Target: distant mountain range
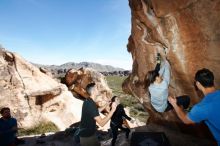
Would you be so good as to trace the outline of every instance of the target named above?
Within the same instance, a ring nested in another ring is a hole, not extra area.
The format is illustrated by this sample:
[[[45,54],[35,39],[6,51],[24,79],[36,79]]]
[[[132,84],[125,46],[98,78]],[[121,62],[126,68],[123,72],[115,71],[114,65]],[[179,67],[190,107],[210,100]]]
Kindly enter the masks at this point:
[[[83,67],[88,68],[92,68],[104,74],[105,75],[114,74],[119,75],[117,74],[122,74],[124,75],[130,73],[130,71],[120,68],[115,67],[108,65],[104,65],[96,63],[88,62],[81,62],[79,63],[70,62],[60,65],[45,65],[33,63],[31,63],[40,68],[43,68],[51,72],[56,76],[62,76],[70,69],[78,69]]]

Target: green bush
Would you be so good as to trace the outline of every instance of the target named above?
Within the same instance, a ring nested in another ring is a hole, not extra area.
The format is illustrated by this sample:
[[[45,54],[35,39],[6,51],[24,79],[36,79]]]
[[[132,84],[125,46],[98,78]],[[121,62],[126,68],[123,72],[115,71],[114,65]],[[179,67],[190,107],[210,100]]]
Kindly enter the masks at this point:
[[[140,111],[139,116],[149,116],[147,112],[141,112]]]
[[[19,129],[18,132],[18,136],[30,135],[34,135],[41,134],[48,132],[57,132],[59,130],[55,124],[51,122],[46,122],[48,123],[41,123],[38,125],[32,128],[28,129]]]
[[[130,114],[135,117],[138,115],[139,111],[134,108],[131,108],[130,110]]]
[[[134,108],[138,110],[139,111],[145,112],[143,111],[145,111],[143,105],[139,103],[138,103],[134,105]]]

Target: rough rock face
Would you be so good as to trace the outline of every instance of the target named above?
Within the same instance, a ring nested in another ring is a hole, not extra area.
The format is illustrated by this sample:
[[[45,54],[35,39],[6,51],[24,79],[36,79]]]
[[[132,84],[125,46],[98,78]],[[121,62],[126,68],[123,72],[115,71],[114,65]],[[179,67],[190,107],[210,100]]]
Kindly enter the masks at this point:
[[[96,85],[97,90],[99,91],[99,95],[95,100],[97,107],[98,105],[99,111],[103,111],[103,113],[108,113],[109,111],[109,106],[105,106],[108,105],[109,105],[109,101],[111,100],[112,96],[112,91],[108,86],[104,75],[103,75],[97,71],[94,70],[90,68],[81,68],[77,70],[73,69],[70,69],[67,73],[65,77],[66,81],[65,81],[70,90],[74,95],[75,96],[83,99],[88,97],[89,96],[85,90],[86,87],[89,83],[94,82]],[[136,127],[140,125],[144,125],[145,124],[138,121],[134,122],[136,123],[132,123],[128,122],[127,124],[131,127]],[[99,130],[106,131],[109,129],[110,125],[110,121],[103,127],[99,127]],[[129,110],[126,110],[127,115],[129,115]],[[104,119],[105,116],[101,114],[101,115]]]
[[[139,99],[144,105],[150,115],[150,120],[157,121],[161,120],[165,123],[171,123],[171,121],[179,121],[175,114],[171,112],[159,114],[154,111],[149,103],[149,99],[147,91],[144,87],[144,80],[148,71],[154,69],[156,57],[156,53],[159,52],[167,57],[171,64],[172,76],[170,88],[170,93],[176,96],[184,94],[190,95],[192,105],[201,100],[201,94],[195,91],[193,84],[195,72],[199,69],[204,68],[208,68],[214,72],[217,88],[220,87],[220,39],[220,0],[137,0],[129,0],[129,4],[131,8],[132,20],[132,28],[127,47],[129,52],[132,54],[133,62],[132,74],[129,76],[123,84],[123,90],[128,93],[133,95]]]
[[[18,121],[19,127],[24,128],[28,128],[34,126],[42,121],[50,121],[56,124],[60,129],[64,129],[73,123],[78,122],[81,116],[82,101],[74,98],[65,85],[59,83],[53,79],[49,76],[42,72],[36,67],[26,61],[18,55],[14,53],[9,52],[3,49],[0,49],[0,107],[7,106],[11,108],[12,114]]]
[[[67,86],[68,86],[70,91],[75,95],[82,98],[87,98],[88,96],[87,92],[85,90],[86,86],[90,83],[94,82],[96,85],[96,87],[100,93],[99,94],[98,98],[96,100],[98,106],[100,106],[104,105],[111,99],[112,95],[112,91],[108,86],[105,77],[100,73],[90,68],[81,68],[77,70],[73,69],[70,69],[67,73],[65,77]],[[102,101],[101,105],[99,105],[99,102]]]

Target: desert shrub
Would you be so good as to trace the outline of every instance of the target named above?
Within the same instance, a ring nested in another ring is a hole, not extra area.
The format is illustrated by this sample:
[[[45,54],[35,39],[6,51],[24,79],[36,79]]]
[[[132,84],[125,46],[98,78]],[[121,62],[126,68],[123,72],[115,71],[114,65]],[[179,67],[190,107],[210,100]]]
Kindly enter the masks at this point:
[[[130,111],[131,116],[136,117],[137,117],[137,116],[139,112],[137,109],[133,108],[131,108]]]
[[[59,130],[55,124],[51,122],[46,122],[48,123],[42,122],[44,123],[41,123],[38,125],[32,128],[28,129],[19,129],[18,132],[18,136],[31,135],[42,134],[48,132],[55,132]]]
[[[141,112],[137,115],[141,117],[148,116],[148,113],[146,112]]]
[[[143,105],[139,103],[138,103],[134,105],[134,108],[138,110],[139,111],[145,112],[143,111],[145,111]]]

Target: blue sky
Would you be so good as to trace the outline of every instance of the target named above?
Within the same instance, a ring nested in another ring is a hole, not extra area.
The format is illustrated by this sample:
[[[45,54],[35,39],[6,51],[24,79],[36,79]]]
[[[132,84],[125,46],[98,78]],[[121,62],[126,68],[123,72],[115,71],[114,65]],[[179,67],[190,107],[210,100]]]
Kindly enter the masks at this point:
[[[131,69],[132,63],[131,55],[127,51],[126,47],[131,28],[131,21],[130,10],[128,4],[128,0],[0,0],[0,44],[8,50],[19,54],[29,61],[42,64],[54,64],[58,65],[68,62],[78,62],[87,61],[111,65],[124,68],[125,69]]]

